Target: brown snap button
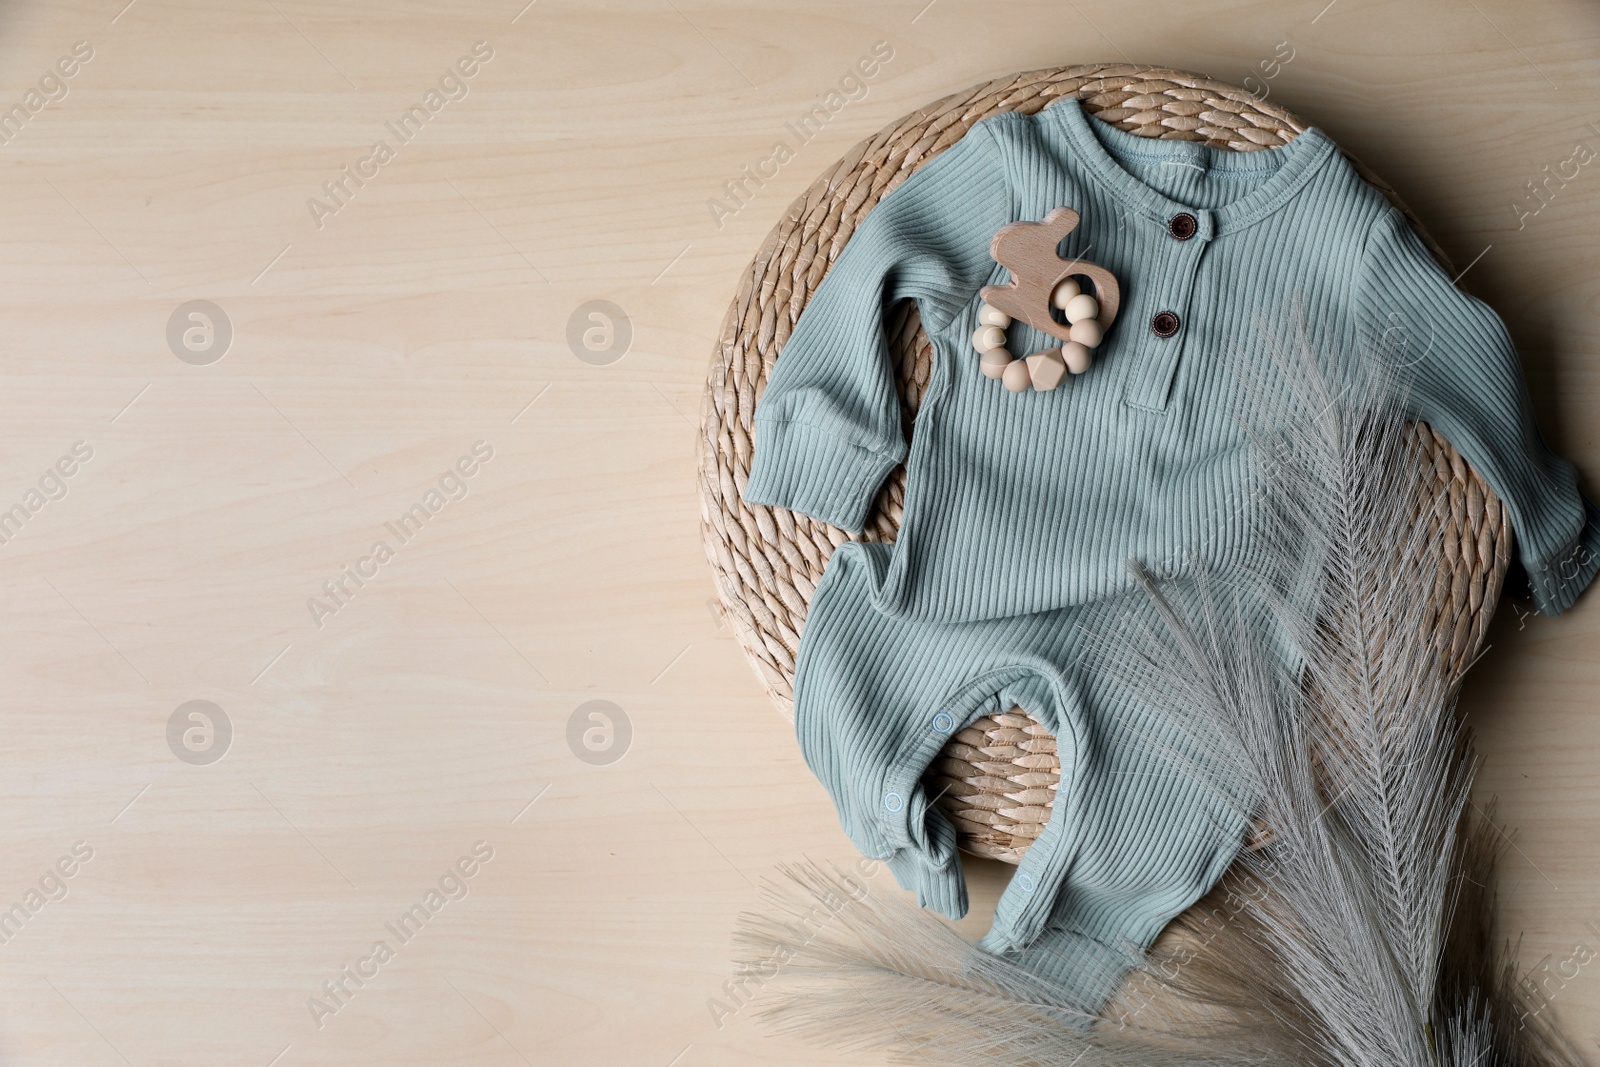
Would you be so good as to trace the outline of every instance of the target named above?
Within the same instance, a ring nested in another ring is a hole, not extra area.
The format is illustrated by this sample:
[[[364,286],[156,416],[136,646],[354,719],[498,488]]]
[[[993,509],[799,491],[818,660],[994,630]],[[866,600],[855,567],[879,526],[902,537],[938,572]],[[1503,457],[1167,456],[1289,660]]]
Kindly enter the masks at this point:
[[[1179,317],[1173,311],[1167,310],[1155,314],[1151,321],[1152,330],[1156,335],[1164,338],[1172,336],[1178,331],[1180,323]]]
[[[1175,215],[1169,220],[1168,227],[1170,235],[1179,240],[1187,240],[1194,236],[1198,228],[1197,221],[1193,215],[1183,212]]]

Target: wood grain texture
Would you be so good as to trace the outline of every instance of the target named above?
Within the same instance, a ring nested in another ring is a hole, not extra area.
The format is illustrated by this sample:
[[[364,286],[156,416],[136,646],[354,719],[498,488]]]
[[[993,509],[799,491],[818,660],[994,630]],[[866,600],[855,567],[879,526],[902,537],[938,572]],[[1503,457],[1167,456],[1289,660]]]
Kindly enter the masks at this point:
[[[1003,72],[1108,59],[1180,67],[1246,84],[1320,125],[1395,186],[1513,332],[1545,435],[1597,487],[1600,402],[1600,171],[1529,192],[1583,143],[1596,147],[1598,16],[1588,3],[1230,3],[801,5],[342,4],[111,0],[0,10],[0,110],[40,100],[0,145],[1,510],[22,502],[78,440],[93,452],[0,548],[7,740],[0,762],[0,905],[21,902],[81,840],[94,854],[0,946],[0,1062],[22,1064],[480,1065],[558,1062],[704,1065],[873,1063],[768,1038],[729,992],[728,932],[773,864],[799,856],[851,858],[834,814],[714,608],[695,504],[695,423],[708,352],[738,273],[784,206],[854,142],[922,103]],[[1570,962],[1600,942],[1599,616],[1592,591],[1566,617],[1543,619],[1510,587],[1464,700],[1487,755],[1480,792],[1518,832],[1502,878],[1507,920],[1554,1016],[1600,1057],[1600,964]],[[208,766],[182,762],[167,744],[168,719],[189,700],[214,701],[233,724],[227,755]],[[193,299],[217,304],[233,328],[227,354],[208,365],[181,361],[167,344],[168,319]],[[495,851],[407,942],[385,932],[481,840]],[[398,947],[319,1029],[305,1003],[386,937]],[[583,740],[592,701],[610,701],[632,728],[625,756],[607,765],[582,761]],[[974,861],[968,934],[979,934],[1010,869]],[[605,321],[586,317],[594,299],[627,313],[629,345],[608,363]],[[444,501],[404,543],[386,530],[433,492]],[[494,451],[459,488],[443,479],[479,440]],[[343,579],[346,592],[318,625],[306,603]],[[470,76],[449,73],[482,40],[494,53]],[[80,40],[93,57],[40,87]],[[428,116],[408,140],[388,131],[417,106]]]

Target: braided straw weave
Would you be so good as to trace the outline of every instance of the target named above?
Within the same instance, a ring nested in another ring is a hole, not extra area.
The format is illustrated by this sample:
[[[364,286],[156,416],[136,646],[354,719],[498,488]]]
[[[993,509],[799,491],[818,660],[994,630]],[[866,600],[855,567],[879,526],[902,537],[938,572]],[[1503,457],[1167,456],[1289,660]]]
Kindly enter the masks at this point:
[[[832,550],[853,535],[789,510],[746,504],[741,498],[753,452],[753,413],[764,382],[804,307],[858,224],[887,193],[985,117],[1008,109],[1032,114],[1059,97],[1075,94],[1096,117],[1141,136],[1199,141],[1240,152],[1288,143],[1306,124],[1238,88],[1192,73],[1119,64],[1095,64],[1018,73],[949,96],[904,117],[853,147],[790,205],[747,269],[722,325],[703,403],[699,477],[704,541],[722,609],[771,697],[792,720],[794,664],[807,606]],[[964,850],[1015,864],[1047,823],[1060,769],[1053,737],[1020,707],[984,719],[954,736],[928,770],[927,785],[958,830]],[[1419,423],[1412,428],[1422,461],[1432,467],[1431,499],[1418,501],[1418,520],[1435,530],[1436,559],[1418,562],[1439,568],[1432,601],[1435,647],[1460,665],[1475,656],[1492,615],[1509,559],[1511,540],[1506,513],[1490,489],[1445,440]],[[932,350],[911,300],[895,307],[887,335],[897,366],[906,435],[929,379]],[[906,472],[899,466],[881,488],[860,540],[893,541],[902,518]],[[1434,255],[1454,275],[1448,259],[1392,189],[1346,152],[1353,167],[1404,212]]]

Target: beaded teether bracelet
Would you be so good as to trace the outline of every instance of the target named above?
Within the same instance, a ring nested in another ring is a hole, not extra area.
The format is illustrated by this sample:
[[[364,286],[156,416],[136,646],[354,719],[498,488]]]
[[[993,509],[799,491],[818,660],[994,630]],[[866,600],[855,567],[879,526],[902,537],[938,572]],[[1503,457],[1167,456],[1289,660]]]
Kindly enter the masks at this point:
[[[1013,322],[1010,315],[985,302],[977,315],[980,325],[972,337],[974,346],[981,356],[980,368],[985,376],[1001,380],[1010,391],[1019,392],[1032,388],[1041,392],[1055,389],[1068,371],[1075,375],[1085,373],[1093,363],[1092,350],[1103,338],[1103,328],[1098,320],[1100,305],[1094,296],[1082,292],[1078,282],[1069,276],[1056,285],[1051,296],[1052,306],[1063,311],[1069,323],[1069,338],[1059,347],[1045,349],[1020,359],[1015,358],[1007,346],[1006,328]]]
[[[1077,226],[1081,218],[1075,210],[1063,207],[1053,210],[1040,222],[1022,221],[999,228],[989,246],[992,258],[1008,269],[1012,277],[1006,285],[985,285],[979,293],[984,302],[978,315],[980,325],[973,337],[983,375],[1000,380],[1012,392],[1055,390],[1067,373],[1083,374],[1093,363],[1091,350],[1099,345],[1118,314],[1121,290],[1114,276],[1103,267],[1083,260],[1065,260],[1055,253],[1060,241]],[[1016,318],[1064,342],[1059,348],[1048,348],[1017,360],[1007,347],[1006,330]],[[1077,277],[1084,277],[1093,284],[1096,295],[1085,293]],[[1068,322],[1064,325],[1056,320],[1051,308],[1060,310]]]

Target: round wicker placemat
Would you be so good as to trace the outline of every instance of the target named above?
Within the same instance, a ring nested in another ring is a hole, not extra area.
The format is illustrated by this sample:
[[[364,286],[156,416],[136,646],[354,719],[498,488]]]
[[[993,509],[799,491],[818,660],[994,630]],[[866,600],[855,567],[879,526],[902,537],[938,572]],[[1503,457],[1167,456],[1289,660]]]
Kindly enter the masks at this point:
[[[854,146],[791,204],[744,273],[719,335],[701,410],[700,483],[704,542],[722,609],[770,696],[792,720],[793,665],[809,600],[831,552],[853,535],[786,509],[749,505],[740,498],[754,450],[753,417],[757,396],[805,305],[857,225],[888,192],[989,114],[1010,110],[1034,113],[1061,96],[1076,95],[1095,116],[1141,136],[1197,141],[1245,152],[1286,143],[1307,126],[1287,111],[1261,101],[1245,90],[1194,73],[1121,64],[1097,64],[1025,72],[986,82],[915,111]],[[959,832],[962,849],[1015,864],[1045,826],[1060,773],[1054,738],[1020,707],[986,719],[955,735],[929,769],[927,784]],[[1418,502],[1418,520],[1434,529],[1438,575],[1431,604],[1436,647],[1458,665],[1469,662],[1481,645],[1508,564],[1511,540],[1506,513],[1490,489],[1445,440],[1420,423],[1412,429],[1431,472],[1432,498]],[[913,302],[896,307],[890,331],[907,437],[930,374],[931,350]],[[905,471],[899,466],[880,490],[861,541],[893,541],[902,516]],[[1402,210],[1436,258],[1453,275],[1449,260],[1392,189],[1346,151],[1352,166]]]

